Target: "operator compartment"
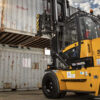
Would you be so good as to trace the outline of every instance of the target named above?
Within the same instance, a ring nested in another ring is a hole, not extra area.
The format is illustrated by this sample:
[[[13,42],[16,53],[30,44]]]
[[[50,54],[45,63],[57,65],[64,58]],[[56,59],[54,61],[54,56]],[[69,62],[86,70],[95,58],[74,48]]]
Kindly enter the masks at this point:
[[[90,57],[93,58],[94,62],[93,60],[94,63],[94,66],[100,66],[100,44],[99,46],[100,40],[100,24],[99,20],[96,19],[91,17],[80,17],[80,23],[81,37],[82,40],[81,45],[81,50],[80,57],[82,58],[86,57]]]
[[[94,17],[91,15],[86,15],[82,13],[79,16],[78,14],[78,19],[71,18],[71,22],[70,19],[69,19],[67,23],[67,27],[66,34],[64,34],[64,40],[63,40],[65,44],[65,50],[64,48],[63,53],[66,57],[64,58],[67,58],[67,64],[72,66],[72,69],[81,69],[83,67],[87,68],[89,67],[100,66],[100,48],[99,44],[100,38],[99,39],[100,35],[100,24],[99,19],[96,18],[98,17]]]

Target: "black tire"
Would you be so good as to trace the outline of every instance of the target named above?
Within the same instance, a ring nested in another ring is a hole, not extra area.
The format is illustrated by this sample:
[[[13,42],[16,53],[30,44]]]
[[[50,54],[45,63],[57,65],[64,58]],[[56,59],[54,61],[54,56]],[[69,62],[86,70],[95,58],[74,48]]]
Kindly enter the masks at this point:
[[[42,89],[45,96],[50,99],[54,99],[58,98],[63,97],[65,96],[65,92],[60,92],[59,87],[59,83],[57,78],[55,74],[56,73],[51,72],[50,73],[46,73],[44,76],[42,83]]]

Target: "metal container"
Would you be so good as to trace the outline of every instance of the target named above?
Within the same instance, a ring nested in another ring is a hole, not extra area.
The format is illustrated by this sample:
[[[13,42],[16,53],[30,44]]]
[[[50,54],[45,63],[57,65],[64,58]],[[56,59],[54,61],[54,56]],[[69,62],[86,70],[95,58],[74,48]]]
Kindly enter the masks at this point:
[[[42,83],[42,79],[44,74],[44,70],[47,68],[47,64],[49,64],[51,60],[50,56],[48,56],[44,55],[44,50],[42,49],[35,49],[35,48],[28,50],[30,49],[26,49],[18,48],[19,49],[8,47],[9,46],[3,47],[5,46],[0,45],[0,91],[15,89],[19,90],[23,89],[21,90],[33,90],[35,88],[40,88]]]
[[[34,36],[37,32],[36,24],[36,20],[37,14],[42,14],[43,12],[43,0],[0,0],[0,30],[1,32],[14,33],[27,35]],[[76,11],[76,9],[71,7],[71,14]]]
[[[3,31],[11,33],[17,33],[26,35],[30,35],[34,36],[37,32],[36,27],[36,16],[37,14],[41,14],[43,12],[42,7],[43,9],[42,4],[42,0],[0,0],[0,27],[1,31]]]

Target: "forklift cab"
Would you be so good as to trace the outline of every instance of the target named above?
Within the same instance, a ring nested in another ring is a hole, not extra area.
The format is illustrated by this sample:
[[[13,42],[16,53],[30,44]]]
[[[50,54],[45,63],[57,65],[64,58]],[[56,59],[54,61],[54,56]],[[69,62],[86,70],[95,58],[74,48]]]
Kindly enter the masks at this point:
[[[65,51],[66,49],[66,47],[71,45],[72,44],[79,42],[77,43],[81,44],[83,40],[90,40],[95,39],[100,37],[100,21],[96,18],[95,18],[90,15],[89,17],[88,15],[86,16],[85,12],[80,12],[79,14],[77,13],[72,16],[68,19],[66,23],[67,23],[66,26],[66,32],[67,33],[63,34],[63,38],[62,39],[64,44],[63,44],[65,48],[65,50],[62,51]]]
[[[66,26],[66,33],[63,34],[62,38],[63,44],[62,44],[64,48],[62,51],[66,57],[68,62],[69,62],[69,66],[70,64],[73,68],[73,64],[75,69],[76,68],[80,66],[86,66],[84,67],[94,66],[94,63],[87,63],[89,62],[93,62],[93,51],[92,40],[96,39],[100,37],[100,22],[97,17],[94,17],[93,15],[85,13],[86,12],[79,12],[81,11],[78,12],[74,14],[68,19],[66,23],[67,23]],[[82,62],[82,65],[77,66],[76,62],[78,63]]]

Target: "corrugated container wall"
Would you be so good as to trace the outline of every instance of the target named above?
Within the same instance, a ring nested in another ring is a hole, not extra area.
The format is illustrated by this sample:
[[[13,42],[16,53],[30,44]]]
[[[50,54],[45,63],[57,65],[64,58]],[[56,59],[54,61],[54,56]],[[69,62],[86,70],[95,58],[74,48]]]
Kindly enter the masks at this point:
[[[49,64],[51,60],[50,56],[45,56],[44,54],[44,50],[42,49],[35,49],[35,48],[30,50],[24,49],[18,48],[20,49],[15,49],[13,48],[0,46],[0,90],[2,91],[8,89],[16,89],[33,90],[34,88],[38,88],[41,87],[43,75],[44,75],[44,71],[47,67],[47,64]]]
[[[2,29],[7,32],[19,33],[29,35],[33,35],[34,37],[35,33],[37,33],[36,26],[36,16],[37,14],[41,14],[43,12],[42,1],[43,0],[0,0],[0,15],[1,29]]]
[[[42,14],[43,12],[43,0],[0,0],[0,30],[5,32],[12,33],[17,33],[21,34],[34,36],[37,32],[36,23],[36,18],[37,14]],[[71,14],[77,11],[77,9],[72,7],[71,8],[70,12],[71,10],[70,14],[71,12]]]

